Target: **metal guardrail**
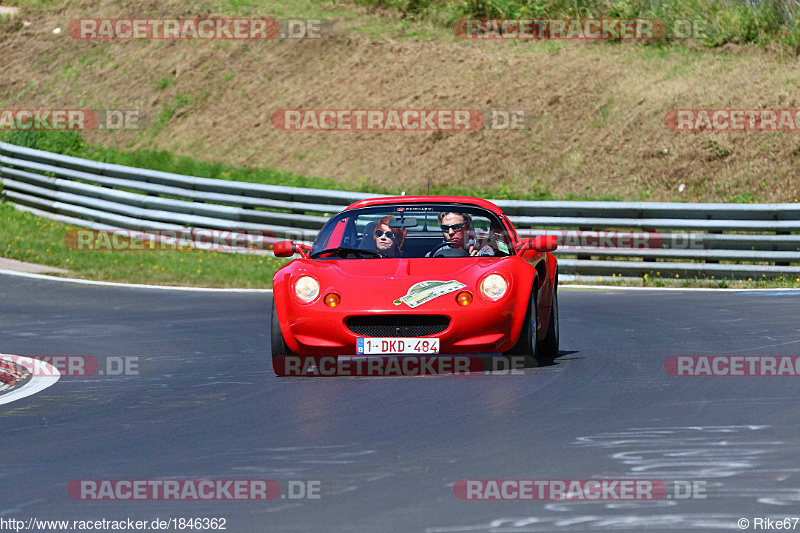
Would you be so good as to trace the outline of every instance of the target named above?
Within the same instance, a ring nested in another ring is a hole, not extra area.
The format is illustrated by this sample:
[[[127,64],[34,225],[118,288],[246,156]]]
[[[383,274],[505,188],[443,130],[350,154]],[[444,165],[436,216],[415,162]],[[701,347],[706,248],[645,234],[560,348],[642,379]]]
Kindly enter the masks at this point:
[[[734,278],[800,277],[800,204],[740,204],[616,202],[543,202],[496,200],[496,204],[507,213],[523,237],[557,232],[564,247],[558,250],[560,273],[586,275],[664,276]],[[0,177],[4,197],[22,209],[74,225],[99,229],[159,229],[204,228],[231,231],[264,231],[266,243],[285,238],[310,243],[329,216],[362,199],[380,195],[258,184],[188,176],[98,162],[0,143]],[[641,247],[619,245],[584,248],[570,246],[570,237],[601,232],[620,232],[658,236],[656,245]]]

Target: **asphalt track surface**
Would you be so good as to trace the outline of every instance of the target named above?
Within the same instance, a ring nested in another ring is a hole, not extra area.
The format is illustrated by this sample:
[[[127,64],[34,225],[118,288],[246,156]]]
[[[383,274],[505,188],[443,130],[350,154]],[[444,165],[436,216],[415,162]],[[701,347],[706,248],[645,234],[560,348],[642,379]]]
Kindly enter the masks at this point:
[[[275,378],[269,366],[269,317],[272,294],[197,293],[100,287],[0,276],[0,353],[35,355],[141,356],[144,376],[64,378],[41,393],[0,407],[0,518],[92,520],[225,517],[230,532],[289,531],[416,531],[434,533],[469,531],[669,531],[738,530],[738,518],[800,516],[800,377],[735,378],[680,378],[667,375],[662,364],[669,355],[800,355],[800,293],[789,291],[755,292],[620,291],[561,288],[562,353],[555,364],[505,376],[402,378]],[[460,479],[589,479],[599,477],[669,480],[703,480],[709,488],[708,500],[646,502],[478,502],[457,500],[451,486]],[[70,500],[65,489],[71,480],[151,478],[321,480],[319,500],[252,502],[91,502]]]

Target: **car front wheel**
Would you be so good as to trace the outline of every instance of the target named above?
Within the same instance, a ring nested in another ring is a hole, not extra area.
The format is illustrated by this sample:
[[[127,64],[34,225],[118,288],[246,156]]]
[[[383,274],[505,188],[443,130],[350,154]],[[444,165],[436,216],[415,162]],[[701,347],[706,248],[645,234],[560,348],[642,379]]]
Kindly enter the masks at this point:
[[[536,367],[538,354],[537,352],[538,320],[535,284],[531,294],[522,329],[517,342],[510,350],[504,353],[505,357],[514,356],[524,356],[525,367]]]
[[[286,344],[282,334],[276,310],[275,302],[273,301],[271,321],[271,341],[272,363],[273,370],[277,376],[286,376],[284,356],[293,355]]]
[[[540,358],[551,360],[557,357],[559,349],[559,341],[560,337],[559,322],[557,288],[557,283],[554,288],[552,304],[550,314],[550,318],[547,331],[545,336],[539,344],[537,350]]]

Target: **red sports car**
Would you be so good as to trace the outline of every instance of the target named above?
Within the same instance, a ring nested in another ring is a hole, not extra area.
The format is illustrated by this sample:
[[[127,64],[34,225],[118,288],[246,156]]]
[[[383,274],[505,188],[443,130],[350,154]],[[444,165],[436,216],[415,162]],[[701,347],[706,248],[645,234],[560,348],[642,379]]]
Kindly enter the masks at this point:
[[[507,216],[495,205],[479,198],[446,196],[403,196],[368,199],[354,203],[324,224],[312,247],[283,240],[274,244],[274,254],[279,257],[302,256],[278,270],[273,279],[274,296],[271,336],[273,368],[281,375],[275,362],[282,356],[476,354],[497,354],[525,356],[528,362],[557,355],[559,342],[557,287],[556,236],[544,236],[521,241]]]

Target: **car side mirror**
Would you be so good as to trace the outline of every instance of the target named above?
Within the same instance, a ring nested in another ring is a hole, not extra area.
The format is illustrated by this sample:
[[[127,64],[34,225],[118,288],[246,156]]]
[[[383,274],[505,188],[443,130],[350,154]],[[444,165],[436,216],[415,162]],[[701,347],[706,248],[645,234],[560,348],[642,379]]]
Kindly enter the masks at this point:
[[[528,250],[533,250],[539,252],[551,252],[556,250],[558,245],[558,237],[555,235],[542,235],[532,239],[527,239],[522,241],[517,245],[516,250],[517,254],[521,254]]]
[[[540,235],[531,240],[531,248],[537,251],[542,252],[552,252],[556,250],[558,246],[558,237],[555,235]]]
[[[290,257],[295,254],[297,250],[295,245],[292,241],[288,240],[284,240],[275,242],[273,246],[273,252],[276,257]]]

